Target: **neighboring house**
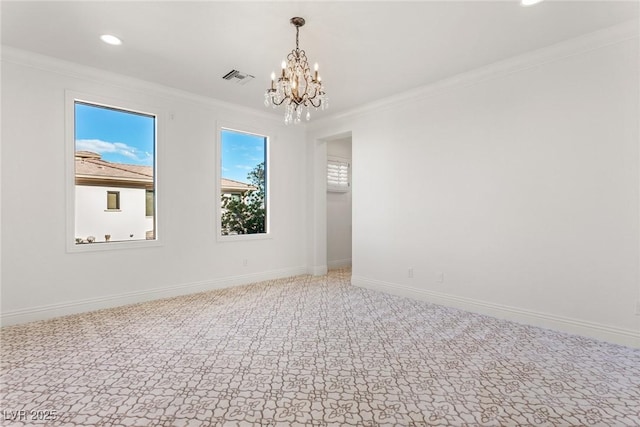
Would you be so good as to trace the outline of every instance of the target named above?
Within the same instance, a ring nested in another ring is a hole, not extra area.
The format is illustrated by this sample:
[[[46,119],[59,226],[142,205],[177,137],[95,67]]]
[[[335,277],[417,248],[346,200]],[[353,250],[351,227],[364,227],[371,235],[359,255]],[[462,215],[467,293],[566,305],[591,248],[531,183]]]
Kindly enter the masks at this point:
[[[238,181],[225,178],[221,178],[221,202],[222,206],[221,213],[223,216],[227,211],[224,199],[231,199],[237,201],[244,201],[249,192],[257,190],[255,186]],[[222,227],[221,231],[222,235],[237,234],[231,231],[226,226],[224,221],[222,221]]]
[[[75,212],[76,224],[75,233],[76,239],[81,239],[86,242],[88,236],[94,236],[96,242],[103,242],[107,240],[106,236],[110,236],[110,241],[150,239],[155,238],[154,191],[153,167],[109,162],[101,158],[100,154],[87,151],[77,151],[75,155]]]
[[[75,180],[76,202],[75,206],[76,224],[75,237],[85,242],[89,236],[95,237],[95,242],[105,242],[107,234],[111,241],[154,239],[154,190],[153,167],[109,162],[101,158],[100,154],[88,151],[77,151],[75,155]],[[255,186],[221,177],[221,195],[241,201],[248,192],[256,190]]]
[[[237,200],[241,200],[245,196],[247,192],[258,190],[255,186],[241,182],[225,178],[221,178],[221,195],[226,197],[233,198]]]

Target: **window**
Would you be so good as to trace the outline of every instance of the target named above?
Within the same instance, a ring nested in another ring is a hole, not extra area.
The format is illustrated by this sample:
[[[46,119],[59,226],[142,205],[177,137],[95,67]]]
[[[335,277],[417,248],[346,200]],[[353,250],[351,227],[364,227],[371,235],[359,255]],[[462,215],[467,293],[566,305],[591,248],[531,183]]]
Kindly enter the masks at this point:
[[[107,191],[107,210],[120,210],[120,192],[116,191]]]
[[[153,217],[155,209],[154,210],[155,202],[155,195],[153,190],[146,190],[145,211],[145,216],[149,217]]]
[[[220,138],[220,158],[221,164],[220,193],[221,203],[220,226],[220,234],[224,236],[239,235],[256,235],[268,233],[267,208],[268,204],[267,183],[267,137],[260,135],[226,129],[221,129]]]
[[[156,232],[155,188],[156,178],[155,164],[156,138],[156,115],[84,101],[69,98],[73,108],[73,142],[74,214],[72,218],[75,247],[91,243],[95,246],[114,246],[113,242],[125,242],[141,240],[155,240]],[[106,192],[106,210],[104,197]]]
[[[348,192],[350,188],[350,164],[348,160],[336,157],[329,157],[327,164],[327,191],[332,192]]]

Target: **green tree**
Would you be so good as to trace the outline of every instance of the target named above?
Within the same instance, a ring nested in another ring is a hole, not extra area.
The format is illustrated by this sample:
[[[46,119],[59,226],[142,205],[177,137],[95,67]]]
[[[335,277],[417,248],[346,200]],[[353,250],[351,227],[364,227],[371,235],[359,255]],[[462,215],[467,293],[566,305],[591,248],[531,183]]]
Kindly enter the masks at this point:
[[[223,211],[221,221],[222,223],[222,234],[226,235],[231,234],[254,234],[266,232],[265,186],[265,165],[263,161],[247,174],[247,178],[249,182],[255,189],[247,192],[238,198],[229,197],[222,194],[221,199]]]

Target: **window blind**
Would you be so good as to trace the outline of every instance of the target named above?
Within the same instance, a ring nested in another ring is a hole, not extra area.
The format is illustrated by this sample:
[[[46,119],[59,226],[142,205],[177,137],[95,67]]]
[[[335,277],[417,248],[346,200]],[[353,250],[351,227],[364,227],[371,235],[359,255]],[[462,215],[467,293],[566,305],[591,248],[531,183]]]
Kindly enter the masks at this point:
[[[327,191],[336,192],[348,192],[350,188],[349,174],[350,164],[346,159],[329,158],[327,164]]]

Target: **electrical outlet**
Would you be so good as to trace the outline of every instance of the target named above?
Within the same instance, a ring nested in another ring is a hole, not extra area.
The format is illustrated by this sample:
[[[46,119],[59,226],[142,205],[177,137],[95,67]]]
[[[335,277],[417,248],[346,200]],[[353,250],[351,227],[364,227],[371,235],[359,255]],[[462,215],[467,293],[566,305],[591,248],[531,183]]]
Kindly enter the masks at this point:
[[[640,316],[640,301],[637,301],[636,306],[635,315]]]
[[[248,260],[247,259],[243,259],[243,265],[245,268],[248,264]]]
[[[444,283],[444,273],[442,272],[437,272],[435,276],[436,276],[436,282],[439,283]]]
[[[408,270],[408,276],[409,278],[413,278],[414,276],[413,266],[412,268],[411,266]]]

